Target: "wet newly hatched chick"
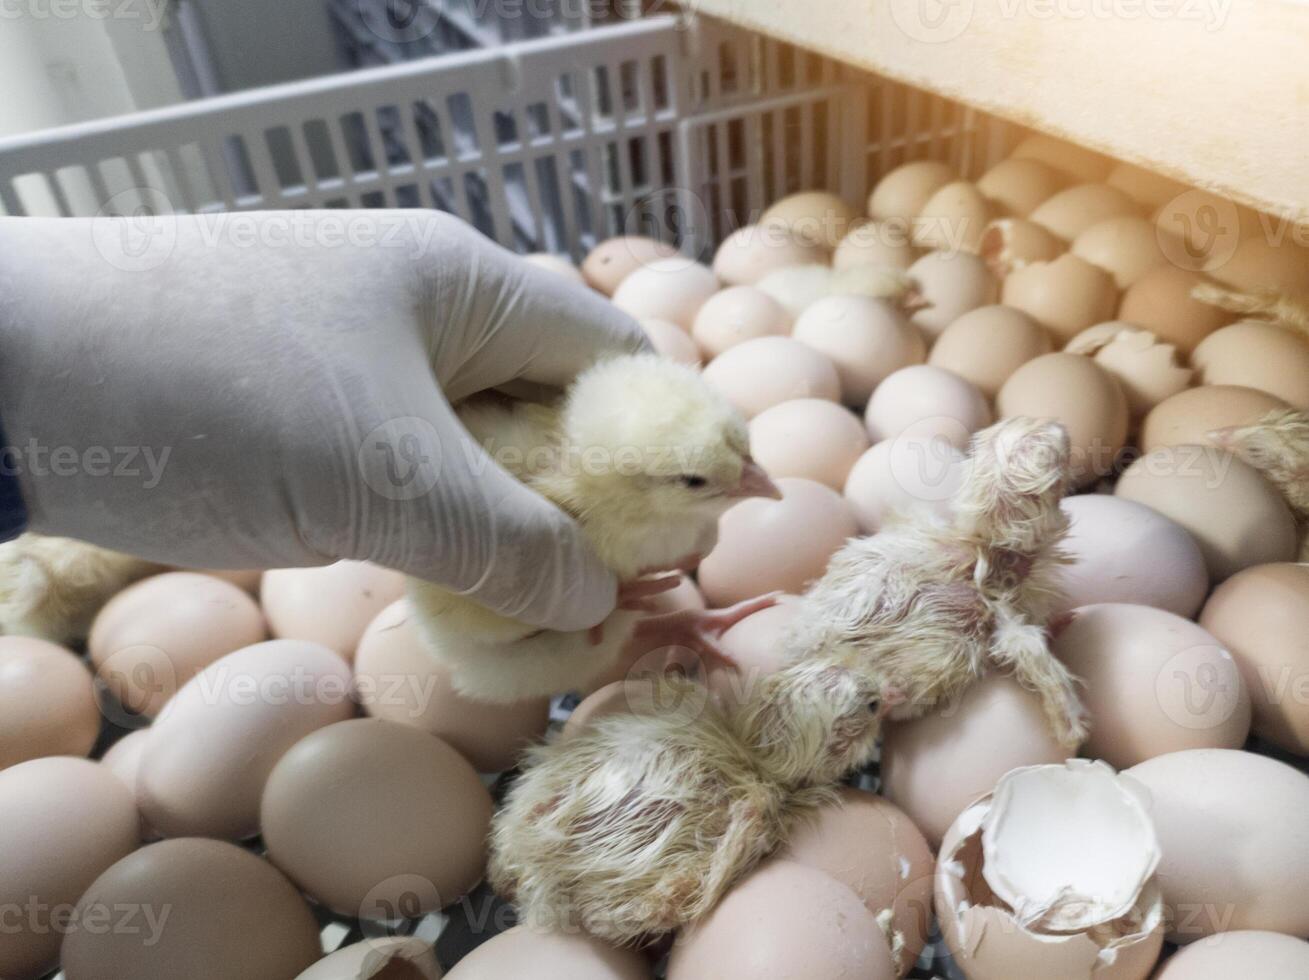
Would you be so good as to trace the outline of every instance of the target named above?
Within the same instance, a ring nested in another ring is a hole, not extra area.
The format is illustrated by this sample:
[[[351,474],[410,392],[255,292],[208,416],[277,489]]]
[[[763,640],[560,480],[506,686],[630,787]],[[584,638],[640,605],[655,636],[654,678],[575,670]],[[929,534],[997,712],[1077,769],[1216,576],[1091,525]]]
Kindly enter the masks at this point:
[[[74,539],[27,533],[0,545],[0,633],[34,636],[64,645],[75,644],[85,639],[96,614],[113,595],[135,581],[162,570],[161,565]]]
[[[1301,531],[1299,561],[1309,561],[1309,412],[1295,409],[1279,409],[1268,413],[1251,425],[1229,427],[1212,431],[1208,437],[1213,443],[1231,452],[1258,470],[1280,490],[1296,517]]]
[[[543,405],[509,401],[501,397],[473,399],[459,408],[464,425],[514,476],[574,517],[600,558],[624,583],[653,571],[682,567],[713,548],[719,515],[743,497],[780,495],[749,453],[747,425],[735,409],[688,368],[653,355],[633,355],[604,361],[578,376],[558,405]],[[607,670],[631,641],[652,647],[679,644],[715,656],[714,636],[760,604],[711,613],[681,612],[643,619],[638,611],[620,608],[595,631],[559,632],[539,629],[497,614],[471,600],[414,578],[408,587],[429,650],[450,667],[454,686],[466,696],[491,702],[509,702],[577,689]]]
[[[584,930],[615,943],[633,943],[673,930],[708,912],[732,885],[781,844],[797,820],[835,797],[833,785],[843,774],[870,761],[880,726],[871,683],[847,668],[807,660],[790,665],[754,686],[740,706],[725,713],[687,687],[692,682],[670,677],[657,679],[652,712],[601,717],[578,733],[532,750],[493,825],[489,881],[499,893],[515,902],[521,919],[534,927]]]
[[[788,651],[846,665],[878,678],[879,695],[895,719],[916,717],[953,698],[989,669],[1008,671],[1040,697],[1051,728],[1062,745],[1073,751],[1089,734],[1075,679],[1049,651],[1047,629],[1059,597],[1053,573],[1064,559],[1059,549],[1068,522],[1058,503],[1070,487],[1067,432],[1057,424],[1016,417],[975,434],[961,487],[944,518],[923,508],[903,516],[872,537],[852,540],[834,555],[824,576],[810,588],[785,642]]]

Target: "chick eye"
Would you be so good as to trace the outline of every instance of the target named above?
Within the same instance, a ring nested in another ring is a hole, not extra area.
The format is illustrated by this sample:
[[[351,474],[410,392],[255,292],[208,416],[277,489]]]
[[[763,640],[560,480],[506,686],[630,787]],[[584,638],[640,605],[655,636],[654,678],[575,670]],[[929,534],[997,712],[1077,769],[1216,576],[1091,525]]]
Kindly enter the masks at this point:
[[[693,475],[684,475],[679,478],[679,482],[684,486],[691,489],[700,489],[707,485],[707,479],[701,476]]]
[[[877,714],[880,709],[880,702],[877,698],[869,701],[868,706],[869,713]]]

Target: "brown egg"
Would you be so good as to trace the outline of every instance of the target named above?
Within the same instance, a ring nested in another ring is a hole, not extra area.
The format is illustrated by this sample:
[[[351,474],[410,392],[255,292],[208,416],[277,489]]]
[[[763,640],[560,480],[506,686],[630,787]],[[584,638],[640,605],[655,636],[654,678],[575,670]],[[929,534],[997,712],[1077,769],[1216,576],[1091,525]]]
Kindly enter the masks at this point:
[[[624,279],[638,268],[653,261],[674,256],[677,251],[670,245],[644,236],[623,236],[609,239],[599,244],[587,255],[581,266],[582,275],[591,286],[606,295],[612,296]]]
[[[67,916],[76,901],[105,869],[135,849],[138,843],[138,816],[131,793],[112,772],[92,762],[63,756],[27,761],[0,771],[0,909],[5,910],[4,925],[0,930],[0,975],[9,980],[36,980],[56,969],[62,937],[77,923]]]
[[[977,189],[1005,213],[1025,217],[1036,207],[1066,186],[1067,179],[1052,167],[1037,160],[1011,158],[995,165],[978,180]]]
[[[1288,236],[1279,241],[1273,241],[1269,236],[1256,235],[1240,241],[1229,259],[1210,268],[1208,273],[1217,281],[1238,290],[1250,292],[1266,291],[1298,299],[1302,302],[1309,301],[1309,243],[1292,239]]]
[[[404,594],[404,577],[401,573],[363,561],[339,561],[333,564],[317,568],[274,569],[266,572],[262,581],[260,598],[272,635],[277,638],[312,641],[323,645],[350,661],[365,628],[381,610]]]
[[[1298,980],[1309,975],[1309,944],[1301,938],[1256,929],[1221,933],[1204,941],[1191,944],[1164,962],[1153,980],[1224,980],[1244,976],[1257,977],[1261,980]]]
[[[683,328],[664,320],[649,319],[641,321],[640,325],[655,352],[662,356],[694,368],[701,367],[701,356],[696,344]]]
[[[1126,289],[1154,267],[1167,261],[1159,244],[1158,231],[1151,223],[1135,213],[1108,218],[1082,230],[1073,241],[1071,250],[1073,254],[1110,273],[1118,289]]]
[[[708,679],[710,689],[720,704],[728,707],[741,704],[764,678],[781,669],[787,661],[786,633],[799,615],[800,600],[793,596],[782,596],[776,605],[752,614],[734,625],[723,634],[719,645],[736,663],[736,670],[720,666],[711,667]]]
[[[1187,185],[1132,164],[1120,163],[1114,166],[1105,180],[1108,185],[1121,190],[1143,207],[1152,209],[1158,207],[1187,190]]]
[[[898,973],[885,938],[875,918],[846,885],[813,868],[790,861],[774,860],[758,869],[731,890],[712,912],[679,937],[669,961],[667,980],[785,980],[793,978],[858,978],[862,980],[892,980]]]
[[[991,424],[992,416],[988,401],[974,385],[949,371],[928,365],[914,365],[895,372],[878,386],[865,411],[865,425],[874,443],[901,438],[920,439],[943,438],[956,448],[966,448],[972,433]]]
[[[1309,341],[1289,328],[1258,321],[1242,321],[1223,328],[1211,334],[1197,346],[1192,355],[1192,363],[1198,370],[1201,383],[1209,385],[1239,385],[1260,390],[1283,400],[1296,408],[1309,410]]]
[[[1059,605],[1061,612],[1096,603],[1130,603],[1164,609],[1190,620],[1199,609],[1209,590],[1209,574],[1200,548],[1186,530],[1148,506],[1113,495],[1092,493],[1066,497],[1060,504],[1071,525],[1061,548],[1072,561],[1058,570],[1057,583],[1065,598]],[[1142,562],[1142,555],[1150,555],[1150,562]]]
[[[612,296],[615,306],[637,319],[659,319],[674,323],[689,332],[700,307],[718,290],[719,283],[713,272],[706,266],[680,256],[655,260],[643,265],[625,277]]]
[[[1058,138],[1038,133],[1027,136],[1011,153],[1011,158],[1039,160],[1081,182],[1093,182],[1105,179],[1112,165],[1109,159],[1095,152]]]
[[[823,483],[840,492],[852,465],[869,447],[868,438],[860,419],[847,409],[832,402],[819,399],[800,399],[775,405],[754,417],[749,424],[751,454],[771,477],[801,477]]]
[[[126,588],[111,599],[94,618],[88,641],[88,652],[101,680],[129,712],[154,718],[178,688],[206,666],[225,655],[266,638],[267,630],[262,611],[250,595],[233,583],[197,573],[180,571],[151,576]]]
[[[820,232],[817,227],[792,228],[784,223],[763,221],[759,224],[742,227],[727,237],[717,249],[713,262],[713,274],[726,286],[753,285],[770,273],[782,268],[827,263],[829,256],[828,248],[809,236],[809,232]]]
[[[874,389],[887,376],[905,366],[921,363],[926,355],[926,344],[921,333],[893,302],[864,296],[838,295],[824,298],[808,306],[796,321],[792,333],[794,338],[827,356],[836,368],[840,379],[843,403],[850,405],[864,405]]]
[[[0,640],[0,770],[31,759],[60,755],[85,756],[89,754],[101,730],[102,717],[96,698],[91,674],[74,654],[63,647],[35,637],[3,636]]]
[[[73,915],[87,925],[70,933],[61,948],[65,980],[123,980],[127,978],[185,978],[189,980],[230,980],[237,977],[264,980],[293,980],[321,956],[318,925],[308,905],[291,884],[268,862],[230,843],[193,837],[151,844],[120,860],[97,878],[78,903]]]
[[[928,358],[929,365],[949,370],[975,385],[988,398],[995,398],[1006,379],[1023,364],[1053,349],[1049,334],[1034,320],[1022,311],[1002,305],[988,305],[969,311],[951,323],[937,339]]]
[[[828,357],[790,337],[767,336],[740,343],[716,358],[704,369],[703,376],[706,383],[720,391],[748,419],[776,404],[799,398],[820,398],[838,402],[840,396],[840,382],[838,372]]]
[[[1116,457],[1126,441],[1129,419],[1127,399],[1117,381],[1095,362],[1074,354],[1055,352],[1029,361],[1012,374],[1001,389],[996,401],[998,415],[1003,419],[1024,416],[1056,419],[1067,428],[1071,445],[1073,474],[1078,485],[1086,485],[1111,472]]]
[[[524,925],[519,925],[481,944],[459,962],[447,976],[448,980],[508,980],[520,978],[535,980],[652,980],[653,972],[647,960],[637,951],[612,947],[595,938],[579,932],[552,932]]]
[[[1150,332],[1120,321],[1111,321],[1087,328],[1067,343],[1065,351],[1090,357],[1118,382],[1128,400],[1129,411],[1133,419],[1141,419],[1156,405],[1190,386],[1194,375],[1192,369],[1180,365],[1176,349],[1172,344],[1161,342]]]
[[[833,250],[847,233],[859,214],[838,195],[824,191],[804,191],[781,198],[764,211],[759,224],[775,225],[787,228],[804,239]]]
[[[261,806],[261,824],[269,858],[314,899],[342,915],[371,919],[415,917],[447,906],[473,888],[484,874],[492,801],[473,768],[443,740],[412,727],[378,719],[354,719],[325,727],[307,736],[285,753],[268,779]]]
[[[962,450],[943,438],[902,437],[892,440],[883,440],[862,455],[851,470],[843,491],[861,530],[870,535],[880,529],[893,514],[902,514],[912,509],[925,508],[944,516],[948,513],[951,499],[962,483],[965,456]]]
[[[1160,205],[1154,216],[1156,226],[1177,246],[1168,251],[1169,259],[1178,267],[1198,271],[1207,271],[1221,266],[1231,259],[1241,239],[1261,233],[1260,218],[1256,212],[1217,194],[1199,189],[1187,189]]]
[[[1232,656],[1211,633],[1173,613],[1140,605],[1111,603],[1081,607],[1051,646],[1054,653],[1083,682],[1083,701],[1091,716],[1091,734],[1082,752],[1122,769],[1166,753],[1195,748],[1241,748],[1250,732],[1250,695]]]
[[[133,795],[133,804],[135,808],[135,797],[141,757],[149,734],[148,729],[139,729],[121,738],[108,749],[100,760],[101,764],[116,775]],[[145,841],[156,840],[160,837],[148,824],[142,816],[140,822],[140,840]]]
[[[371,938],[342,948],[322,959],[298,976],[295,980],[440,980],[443,974],[431,944],[416,937],[395,936],[382,938]]]
[[[930,305],[913,313],[912,320],[930,338],[935,338],[952,322],[971,310],[996,302],[999,294],[999,284],[980,258],[969,253],[937,251],[924,255],[910,267],[909,274],[918,284],[922,297]]]
[[[956,181],[939,188],[927,201],[912,221],[912,241],[916,247],[935,250],[977,252],[983,229],[992,217],[992,206],[974,185],[966,181]]]
[[[1297,550],[1296,522],[1278,491],[1263,476],[1244,462],[1214,447],[1182,446],[1156,450],[1133,462],[1122,475],[1115,489],[1116,495],[1152,507],[1187,530],[1202,549],[1212,582],[1217,583],[1251,565],[1292,560]]]
[[[1163,855],[1157,873],[1166,908],[1169,941],[1186,943],[1221,931],[1263,929],[1301,937],[1309,934],[1309,895],[1302,884],[1309,879],[1309,824],[1303,817],[1309,810],[1309,776],[1281,762],[1246,751],[1226,749],[1195,749],[1159,756],[1126,770],[1123,776],[1136,780],[1154,823]]]
[[[957,179],[957,175],[948,165],[935,161],[924,160],[910,162],[895,168],[880,178],[868,199],[868,213],[874,220],[885,221],[896,219],[906,221],[916,216],[936,191]]]
[[[938,845],[949,826],[970,802],[992,789],[1000,776],[1020,766],[1062,762],[1068,753],[1054,740],[1038,698],[1008,676],[990,675],[975,683],[957,703],[913,721],[889,723],[885,729],[881,767],[883,790],[888,799],[905,811],[933,846]]]
[[[259,802],[267,776],[283,753],[310,731],[353,716],[350,669],[342,658],[321,645],[295,640],[272,640],[231,653],[200,671],[176,693],[154,724],[142,753],[137,783],[137,802],[147,822],[165,836],[207,836],[237,840],[258,834]]]
[[[855,225],[837,245],[832,258],[833,269],[840,271],[870,265],[886,268],[907,269],[919,255],[910,242],[910,231],[908,223],[903,221],[882,222],[866,220]]]
[[[737,503],[720,518],[717,545],[698,567],[699,586],[710,604],[721,607],[776,590],[798,594],[825,570],[829,557],[859,530],[842,496],[828,487],[807,479],[783,478],[776,481],[784,496],[781,500],[754,498]]]
[[[1152,268],[1139,278],[1124,292],[1118,312],[1119,319],[1153,332],[1161,340],[1174,344],[1181,352],[1189,354],[1206,337],[1232,319],[1232,314],[1192,298],[1191,291],[1205,280],[1201,275],[1163,263]]]
[[[896,964],[901,977],[910,970],[928,940],[932,922],[932,882],[935,860],[926,840],[903,812],[880,796],[847,787],[838,788],[839,802],[825,807],[805,820],[793,831],[779,858],[818,869],[850,887],[875,917],[891,909],[891,928],[904,942]]]
[[[1067,242],[1072,242],[1084,231],[1099,223],[1112,218],[1139,214],[1135,202],[1120,190],[1101,183],[1084,183],[1066,189],[1055,194],[1030,213],[1030,221],[1043,227]]]
[[[1157,405],[1145,418],[1140,435],[1141,450],[1148,453],[1161,448],[1186,444],[1203,445],[1208,443],[1207,433],[1220,428],[1251,424],[1272,410],[1287,407],[1284,401],[1256,389],[1233,385],[1204,385],[1180,392]]]
[[[770,295],[752,286],[736,286],[722,290],[707,300],[696,315],[691,334],[705,359],[711,359],[742,342],[760,337],[789,334],[792,319],[787,310]]]
[[[1050,262],[1067,251],[1067,243],[1043,227],[1023,218],[1005,217],[990,222],[984,230],[979,246],[979,253],[993,274],[1002,281],[1015,271],[1036,262]]]
[[[1237,573],[1214,590],[1201,615],[1199,622],[1231,651],[1245,678],[1254,706],[1253,732],[1282,748],[1300,755],[1309,755],[1309,648],[1304,639],[1309,636],[1309,564],[1276,563],[1254,566]]]
[[[1056,344],[1062,346],[1087,327],[1112,319],[1118,297],[1111,275],[1069,252],[1049,262],[1034,262],[1015,270],[1004,280],[1000,302],[1026,312],[1053,333]]]
[[[356,694],[368,715],[411,726],[438,736],[466,758],[480,772],[494,773],[513,768],[524,748],[545,734],[549,718],[549,699],[541,698],[509,705],[472,701],[454,691],[448,669],[427,651],[407,597],[388,606],[371,622],[359,645],[354,667]]]

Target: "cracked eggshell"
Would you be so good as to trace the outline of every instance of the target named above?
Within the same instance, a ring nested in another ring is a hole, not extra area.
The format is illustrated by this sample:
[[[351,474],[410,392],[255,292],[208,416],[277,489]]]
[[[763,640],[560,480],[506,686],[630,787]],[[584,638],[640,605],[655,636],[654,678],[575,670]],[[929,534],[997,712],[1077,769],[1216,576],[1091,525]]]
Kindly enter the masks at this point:
[[[662,258],[671,258],[677,254],[676,249],[670,245],[645,236],[622,236],[605,240],[590,251],[582,263],[581,272],[587,283],[600,292],[611,296],[626,277],[642,266]]]
[[[363,561],[342,560],[323,567],[275,569],[266,572],[261,581],[260,600],[273,638],[308,641],[325,646],[350,661],[353,657],[358,643],[368,625],[381,610],[404,595],[405,579],[402,573]]]
[[[1194,348],[1191,359],[1203,385],[1237,385],[1257,389],[1284,401],[1297,409],[1309,410],[1309,340],[1292,329],[1272,323],[1254,320],[1245,320],[1213,331]]]
[[[834,248],[846,235],[852,224],[859,216],[839,195],[826,191],[811,190],[790,194],[773,203],[763,214],[760,220],[761,225],[778,225],[786,228],[802,239],[828,249]]]
[[[617,307],[637,319],[659,319],[669,321],[689,331],[700,308],[719,288],[718,280],[708,267],[683,257],[670,257],[644,264],[626,277],[614,292],[612,299]]]
[[[751,454],[771,477],[802,477],[822,483],[838,491],[842,489],[853,465],[869,447],[868,438],[858,416],[842,406],[822,399],[798,399],[772,406],[753,418],[749,424]]]
[[[921,333],[894,303],[888,300],[856,295],[836,295],[819,300],[808,307],[795,322],[792,337],[831,358],[840,378],[843,402],[850,405],[864,405],[875,388],[888,375],[905,366],[922,363],[926,355],[926,344]]]
[[[1067,185],[1066,177],[1050,166],[1038,160],[1010,158],[995,165],[977,181],[977,189],[1004,212],[1023,217]]]
[[[928,365],[913,365],[896,371],[878,385],[867,405],[864,418],[869,435],[876,442],[904,437],[919,440],[944,439],[958,449],[965,449],[973,433],[992,423],[992,413],[988,401],[974,385],[949,371]]]
[[[868,215],[876,220],[883,221],[895,219],[908,220],[917,215],[936,191],[957,179],[957,175],[947,164],[925,160],[906,163],[889,171],[878,181],[868,199]]]
[[[552,932],[519,925],[479,945],[447,974],[447,980],[512,980],[529,977],[533,980],[650,980],[652,971],[646,959],[639,951],[614,947],[581,932],[568,933]]]
[[[1236,661],[1220,641],[1200,626],[1169,611],[1127,603],[1109,603],[1081,607],[1051,645],[1052,652],[1083,682],[1083,700],[1091,718],[1091,734],[1082,752],[1122,769],[1166,753],[1196,748],[1241,748],[1250,734],[1251,698]]]
[[[1070,341],[1064,349],[1069,352],[1089,356],[1117,380],[1128,400],[1129,410],[1133,418],[1140,419],[1159,403],[1190,386],[1194,375],[1192,369],[1180,366],[1175,345],[1160,342],[1152,333],[1121,322],[1110,322],[1088,328]]]
[[[679,936],[669,960],[667,980],[791,980],[797,978],[856,978],[860,980],[892,980],[898,975],[885,936],[875,917],[846,885],[815,869],[792,861],[771,860],[736,885],[707,916]]]
[[[949,370],[971,382],[988,398],[995,398],[1006,379],[1025,362],[1052,351],[1052,343],[1048,333],[1026,313],[1003,305],[988,305],[965,313],[949,325],[933,345],[928,361],[931,365]]]
[[[1186,530],[1151,507],[1110,494],[1084,494],[1065,498],[1060,506],[1070,521],[1070,530],[1061,547],[1071,562],[1056,569],[1057,582],[1064,597],[1060,612],[1096,603],[1123,602],[1163,609],[1189,619],[1198,611],[1209,589],[1208,572],[1199,546]],[[1141,561],[1143,555],[1151,556],[1149,562]]]
[[[1065,764],[1019,768],[1001,779],[995,790],[965,810],[945,835],[936,870],[935,907],[945,942],[969,980],[1010,980],[1016,976],[1058,977],[1062,980],[1143,980],[1151,970],[1163,945],[1161,892],[1151,878],[1161,853],[1147,815],[1130,787],[1105,765],[1072,759]]]
[[[706,301],[697,314],[690,334],[706,360],[716,357],[735,345],[758,337],[789,334],[793,318],[781,303],[764,291],[753,286],[735,286],[720,291]]]
[[[1049,262],[1065,252],[1068,244],[1043,227],[1023,218],[1007,217],[990,222],[984,230],[979,246],[979,253],[994,275],[1002,280],[1015,271],[1035,262]]]
[[[1309,935],[1309,833],[1309,776],[1284,763],[1251,752],[1228,749],[1195,749],[1159,756],[1126,770],[1122,775],[1138,782],[1163,850],[1158,875],[1168,918],[1168,940],[1185,944],[1213,933],[1247,929],[1262,929],[1302,937]]]
[[[1077,185],[1056,193],[1031,212],[1029,218],[1033,223],[1045,228],[1066,242],[1071,242],[1090,227],[1112,218],[1138,214],[1138,205],[1122,191],[1102,183],[1087,183]]]
[[[1189,945],[1167,960],[1153,980],[1231,980],[1236,977],[1255,977],[1259,980],[1302,980],[1309,975],[1309,944],[1300,938],[1257,929],[1221,933]]]
[[[704,381],[716,389],[748,419],[775,405],[795,399],[812,398],[839,401],[841,392],[839,374],[829,357],[790,337],[766,336],[740,343],[714,359],[703,371]]]
[[[912,322],[921,329],[930,341],[938,336],[952,322],[971,310],[996,302],[1000,291],[999,284],[982,259],[970,253],[933,251],[919,258],[908,270],[909,277],[917,284],[922,300],[928,305],[912,314]]]
[[[1171,446],[1208,444],[1208,432],[1225,427],[1253,424],[1270,411],[1289,407],[1284,401],[1257,389],[1234,385],[1202,384],[1174,395],[1159,404],[1147,415],[1141,428],[1140,447],[1146,453]]]
[[[295,980],[440,980],[443,974],[431,944],[415,937],[400,936],[365,940],[342,948],[321,960],[299,975]]]
[[[1118,310],[1118,319],[1152,332],[1162,341],[1174,344],[1180,352],[1189,354],[1209,335],[1234,319],[1232,313],[1194,298],[1191,291],[1208,280],[1200,274],[1166,263],[1151,267],[1124,291]]]
[[[829,256],[827,247],[809,237],[805,232],[782,223],[765,221],[757,225],[750,225],[740,228],[725,239],[715,252],[712,269],[718,280],[726,286],[752,285],[777,269],[827,263]]]
[[[1001,303],[1023,310],[1052,332],[1058,345],[1066,343],[1087,327],[1110,320],[1113,316],[1119,294],[1110,274],[1069,252],[1047,262],[1034,262],[1015,270],[1005,279],[1001,296]]]
[[[1166,261],[1165,254],[1159,243],[1160,232],[1148,221],[1136,214],[1128,214],[1110,218],[1092,225],[1081,232],[1073,242],[1071,252],[1110,273],[1119,289],[1126,289],[1153,267]]]
[[[991,791],[1000,777],[1016,767],[1063,761],[1068,755],[1051,734],[1038,698],[1009,676],[988,675],[971,686],[956,703],[916,720],[886,724],[881,764],[884,794],[906,812],[931,843],[938,843],[955,818],[978,797]]]
[[[839,800],[807,816],[793,831],[779,858],[816,868],[850,887],[875,917],[891,909],[891,928],[903,944],[896,962],[901,976],[910,970],[930,937],[932,914],[932,885],[935,859],[923,835],[900,809],[881,796],[847,787],[838,788]]]
[[[977,252],[983,229],[992,217],[992,205],[972,183],[963,180],[950,183],[938,189],[925,203],[912,222],[912,241],[916,247],[954,252],[958,251]]]

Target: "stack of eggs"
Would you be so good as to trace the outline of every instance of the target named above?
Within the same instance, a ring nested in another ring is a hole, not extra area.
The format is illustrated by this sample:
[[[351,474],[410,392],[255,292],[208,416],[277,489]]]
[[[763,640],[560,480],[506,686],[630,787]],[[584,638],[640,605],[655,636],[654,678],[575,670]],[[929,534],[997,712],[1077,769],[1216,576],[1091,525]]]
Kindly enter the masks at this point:
[[[1017,414],[1061,420],[1071,434],[1077,491],[1063,503],[1071,523],[1055,652],[1082,680],[1094,731],[1074,761],[1052,740],[1036,697],[1002,674],[982,678],[954,705],[886,728],[879,776],[844,788],[674,944],[618,950],[577,931],[512,927],[467,897],[484,875],[493,802],[485,776],[511,769],[550,723],[546,700],[490,707],[459,697],[440,664],[424,652],[398,574],[360,562],[250,574],[163,571],[123,589],[95,617],[85,657],[39,638],[0,637],[0,978],[36,980],[61,965],[67,980],[433,978],[443,975],[430,940],[398,935],[400,924],[456,907],[471,932],[498,932],[446,974],[457,979],[652,980],[927,976],[1214,980],[1245,972],[1275,980],[1309,977],[1309,775],[1309,565],[1297,564],[1299,527],[1282,488],[1208,438],[1212,430],[1254,422],[1275,408],[1309,409],[1309,340],[1285,324],[1238,318],[1192,295],[1203,284],[1309,303],[1309,251],[1265,216],[1045,137],[1032,137],[973,184],[940,162],[907,162],[878,181],[862,213],[828,192],[796,193],[726,238],[708,266],[645,237],[610,239],[577,266],[551,254],[530,260],[606,295],[638,320],[660,353],[694,366],[748,418],[753,452],[782,490],[781,500],[744,500],[722,518],[717,546],[676,589],[657,598],[658,611],[723,606],[776,589],[784,599],[735,625],[722,639],[740,672],[713,667],[686,689],[726,707],[781,663],[780,637],[796,614],[795,600],[850,536],[870,535],[912,508],[943,509],[956,489],[972,432]],[[613,712],[661,710],[646,679],[671,664],[659,653],[621,664],[586,691],[558,738]],[[340,946],[343,919],[373,938]]]

